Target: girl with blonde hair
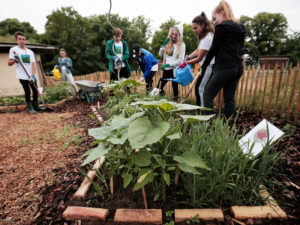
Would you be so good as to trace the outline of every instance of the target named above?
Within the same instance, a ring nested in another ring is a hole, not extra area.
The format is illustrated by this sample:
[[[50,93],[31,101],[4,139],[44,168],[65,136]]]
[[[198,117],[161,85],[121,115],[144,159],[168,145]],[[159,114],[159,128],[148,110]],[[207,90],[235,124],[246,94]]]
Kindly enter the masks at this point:
[[[161,84],[160,92],[163,96],[164,91],[163,89],[166,83],[167,83],[166,79],[173,78],[174,78],[174,72],[176,67],[180,65],[183,61],[185,56],[185,48],[186,50],[185,44],[183,41],[183,26],[181,25],[174,25],[176,26],[170,28],[168,36],[165,40],[162,46],[159,51],[159,55],[164,58],[164,61],[162,66],[161,69],[163,72],[162,79],[160,80]],[[178,83],[172,81],[173,93],[174,100],[178,100]]]
[[[226,117],[230,117],[234,113],[235,103],[235,94],[238,82],[243,73],[242,52],[244,44],[246,31],[245,26],[236,20],[234,18],[233,12],[228,2],[222,0],[212,12],[212,19],[215,25],[215,32],[211,48],[208,52],[205,60],[202,66],[202,74],[204,74],[214,56],[215,60],[213,73],[204,91],[204,99],[205,107],[214,109],[214,103],[213,101],[218,92],[223,88],[224,100],[225,106],[224,113]]]

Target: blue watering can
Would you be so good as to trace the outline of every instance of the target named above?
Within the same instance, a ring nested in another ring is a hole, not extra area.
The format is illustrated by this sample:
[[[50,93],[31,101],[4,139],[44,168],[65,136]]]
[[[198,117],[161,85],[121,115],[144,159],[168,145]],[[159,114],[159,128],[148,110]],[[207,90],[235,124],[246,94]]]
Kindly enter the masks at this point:
[[[180,68],[176,67],[175,72],[175,79],[166,79],[169,81],[173,81],[178,83],[182,85],[183,86],[185,86],[189,84],[193,81],[194,77],[191,70],[191,66],[189,65],[188,65],[183,68]]]

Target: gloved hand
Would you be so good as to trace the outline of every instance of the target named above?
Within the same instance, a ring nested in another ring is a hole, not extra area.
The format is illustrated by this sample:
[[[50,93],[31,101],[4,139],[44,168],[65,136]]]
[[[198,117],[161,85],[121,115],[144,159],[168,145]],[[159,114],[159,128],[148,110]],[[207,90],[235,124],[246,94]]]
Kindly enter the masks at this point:
[[[163,47],[164,46],[169,42],[169,38],[166,38],[163,43]]]
[[[188,56],[186,56],[184,61],[190,60],[190,57]]]
[[[187,64],[185,61],[181,64],[180,65],[179,67],[180,69],[185,67]]]
[[[139,80],[139,82],[144,82],[145,80],[144,76],[143,78],[142,76]]]
[[[31,76],[30,80],[29,80],[31,84],[34,84],[35,83],[37,79],[36,79],[35,75],[31,75]]]
[[[120,59],[117,57],[116,56],[115,62],[116,64],[120,64],[121,63],[121,59]]]
[[[20,61],[20,60],[19,56],[15,55],[14,57],[14,61],[15,63],[19,63]]]
[[[161,70],[163,70],[171,65],[167,64],[163,64],[161,68]]]

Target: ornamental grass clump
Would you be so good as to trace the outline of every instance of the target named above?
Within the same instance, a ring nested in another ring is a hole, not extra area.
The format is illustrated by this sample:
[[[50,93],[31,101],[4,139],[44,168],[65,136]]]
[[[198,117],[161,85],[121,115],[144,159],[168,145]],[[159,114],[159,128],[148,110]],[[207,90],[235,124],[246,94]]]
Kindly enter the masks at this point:
[[[267,186],[275,180],[271,179],[278,174],[274,166],[279,159],[279,153],[272,152],[268,140],[262,152],[255,156],[248,154],[244,154],[239,145],[237,131],[234,126],[230,128],[229,123],[218,117],[216,119],[198,124],[192,124],[184,137],[185,141],[183,143],[189,150],[198,154],[210,169],[199,175],[197,174],[181,173],[183,185],[187,192],[190,196],[193,207],[219,207],[224,208],[235,205],[259,205],[263,204],[262,199],[259,195],[261,188],[261,184]]]

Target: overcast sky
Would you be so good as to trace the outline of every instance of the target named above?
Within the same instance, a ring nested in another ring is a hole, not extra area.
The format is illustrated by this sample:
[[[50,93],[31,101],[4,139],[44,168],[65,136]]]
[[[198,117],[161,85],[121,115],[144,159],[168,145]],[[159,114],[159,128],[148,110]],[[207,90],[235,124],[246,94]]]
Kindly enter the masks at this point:
[[[203,11],[211,18],[211,13],[214,8],[221,0],[186,0],[182,1],[176,0],[112,0],[112,9],[111,13],[118,14],[122,17],[127,17],[131,19],[140,15],[142,15],[151,20],[151,24],[152,34],[158,29],[161,23],[165,22],[171,17],[183,23],[191,23],[192,19]],[[88,16],[98,14],[104,14],[108,12],[110,4],[110,0],[13,0],[15,1],[0,0],[1,4],[0,11],[0,21],[10,18],[16,18],[22,22],[28,21],[39,33],[44,33],[45,29],[44,27],[47,20],[46,16],[50,14],[54,10],[61,8],[63,6],[71,6],[83,16]],[[238,18],[242,15],[246,15],[252,17],[261,12],[281,13],[287,18],[289,26],[289,30],[300,31],[300,21],[299,17],[300,9],[300,0],[228,0],[232,7],[236,18]]]

